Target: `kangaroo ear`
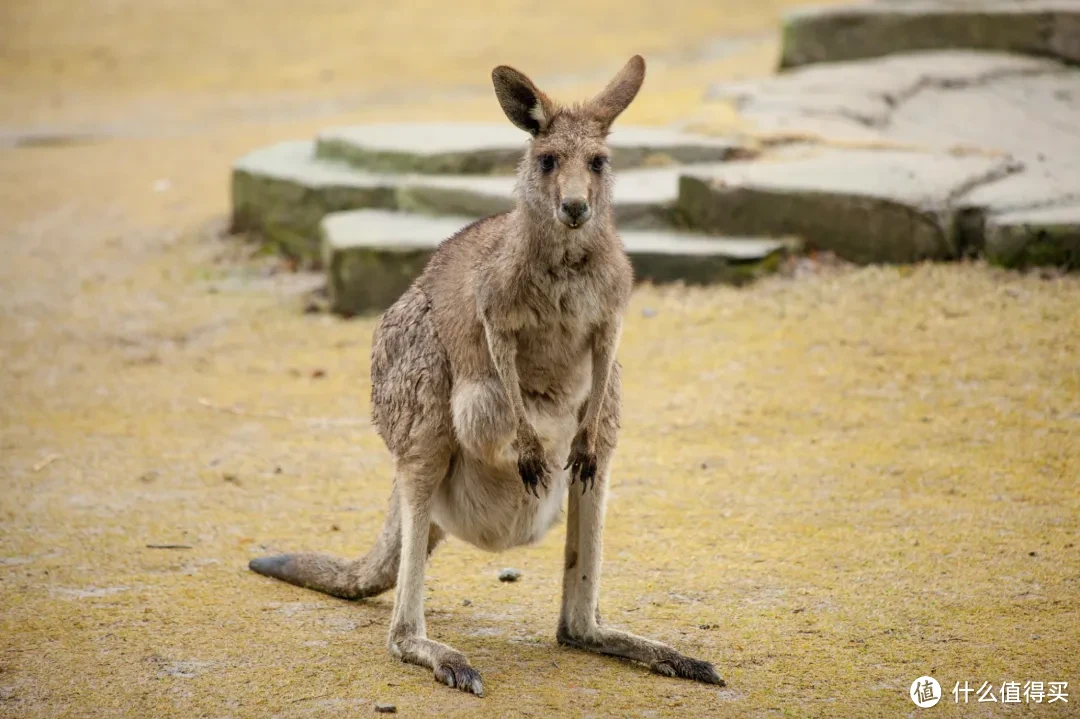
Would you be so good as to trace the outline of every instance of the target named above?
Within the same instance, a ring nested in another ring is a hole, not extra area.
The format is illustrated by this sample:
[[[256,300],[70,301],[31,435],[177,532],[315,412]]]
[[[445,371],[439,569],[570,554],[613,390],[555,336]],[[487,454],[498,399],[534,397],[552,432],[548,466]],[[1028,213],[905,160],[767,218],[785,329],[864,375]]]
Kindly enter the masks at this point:
[[[492,78],[497,98],[505,114],[514,125],[536,136],[545,130],[554,113],[554,103],[535,86],[529,78],[522,73],[508,66],[499,66],[492,71]]]
[[[635,55],[628,62],[601,92],[589,102],[589,107],[598,120],[606,127],[610,126],[613,122],[629,105],[635,97],[643,84],[646,68],[644,59],[639,55]]]

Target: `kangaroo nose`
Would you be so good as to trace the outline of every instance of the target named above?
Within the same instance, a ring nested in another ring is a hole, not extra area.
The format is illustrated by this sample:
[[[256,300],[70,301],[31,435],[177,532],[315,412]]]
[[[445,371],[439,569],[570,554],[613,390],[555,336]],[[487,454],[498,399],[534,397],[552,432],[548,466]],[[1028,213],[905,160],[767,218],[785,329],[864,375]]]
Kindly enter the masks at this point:
[[[563,213],[574,222],[580,221],[588,214],[589,210],[588,204],[586,200],[578,198],[579,199],[564,199],[561,204],[561,208]]]

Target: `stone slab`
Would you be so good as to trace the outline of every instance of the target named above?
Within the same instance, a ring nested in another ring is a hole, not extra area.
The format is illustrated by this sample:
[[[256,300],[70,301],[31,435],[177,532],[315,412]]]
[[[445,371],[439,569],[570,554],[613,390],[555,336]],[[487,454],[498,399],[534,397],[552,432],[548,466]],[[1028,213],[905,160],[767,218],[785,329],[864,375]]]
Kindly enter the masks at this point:
[[[957,50],[953,51],[920,52],[867,60],[806,66],[756,81],[713,84],[707,91],[705,100],[732,105],[758,136],[792,135],[839,141],[864,140],[886,142],[891,138],[889,131],[895,118],[901,116],[909,103],[926,95],[945,96],[964,102],[969,90],[987,89],[1000,81],[1028,82],[1037,76],[1066,76],[1080,83],[1061,63],[1049,59],[999,53]],[[975,144],[963,128],[952,128],[952,133],[936,131],[938,145],[947,146],[960,143]],[[924,131],[913,140],[924,143],[929,133],[935,132],[935,125],[923,117],[918,126]],[[972,103],[967,103],[967,114],[971,115]]]
[[[731,163],[710,168],[687,168],[681,178],[677,213],[691,227],[724,234],[761,235],[797,235],[812,245],[856,262],[905,262],[956,257],[961,251],[956,200],[974,186],[1011,173],[1015,166],[1006,160],[976,156],[962,157],[897,151],[824,149],[767,161]]]
[[[797,10],[786,17],[783,25],[781,67],[792,67],[811,63],[849,60],[922,50],[949,49],[971,49],[1048,56],[1074,63],[1080,62],[1080,6],[1073,0],[1026,0],[1000,1],[972,0],[968,2],[875,2]]]
[[[962,255],[983,252],[988,216],[1044,206],[1080,203],[1080,70],[1049,59],[969,51],[911,53],[869,60],[805,66],[758,82],[717,85],[708,92],[711,101],[731,104],[753,133],[837,147],[902,148],[945,158],[956,155],[1010,158],[1018,171],[971,185],[951,202],[960,213],[958,238]]]
[[[473,220],[467,217],[434,216],[374,210],[332,213],[322,220],[320,231],[323,265],[326,269],[332,309],[347,314],[386,309],[419,274],[438,245]],[[644,230],[621,232],[622,239],[633,264],[637,279],[658,282],[684,281],[690,283],[743,283],[775,268],[780,255],[795,244],[791,239],[753,238],[733,239],[670,231]]]
[[[987,214],[1026,208],[1080,201],[1080,69],[1031,75],[1002,77],[958,91],[943,87],[927,87],[898,104],[890,116],[885,132],[888,138],[901,143],[937,147],[950,145],[1004,153],[1023,164],[1022,172],[973,188],[963,199],[962,204]]]
[[[234,231],[256,231],[268,243],[286,254],[306,261],[316,259],[318,224],[327,213],[361,207],[395,208],[397,203],[395,184],[389,179],[377,175],[358,173],[347,166],[314,162],[312,141],[294,141],[281,143],[251,152],[234,163],[232,175],[232,227]]]
[[[1052,265],[1071,270],[1080,270],[1080,203],[1067,205],[1020,210],[993,215],[987,218],[985,233],[985,254],[990,261],[1009,267],[1023,267],[1043,265]]]
[[[448,174],[513,174],[527,146],[527,134],[507,123],[493,124],[467,123],[395,123],[332,128],[319,133],[316,142],[316,155],[321,158],[340,160],[362,169],[380,172]],[[661,128],[616,125],[608,138],[615,170],[643,167],[653,167],[696,162],[720,162],[749,153],[727,140]]]
[[[363,172],[343,163],[316,159],[312,141],[282,143],[251,152],[235,163],[232,176],[233,226],[236,231],[255,230],[274,246],[292,256],[314,263],[318,261],[318,223],[328,213],[352,209],[375,208],[479,217],[506,211],[514,206],[514,178],[505,176],[462,176]],[[671,225],[673,207],[678,191],[678,166],[624,171],[617,176],[614,197],[616,220],[622,228],[657,228]]]

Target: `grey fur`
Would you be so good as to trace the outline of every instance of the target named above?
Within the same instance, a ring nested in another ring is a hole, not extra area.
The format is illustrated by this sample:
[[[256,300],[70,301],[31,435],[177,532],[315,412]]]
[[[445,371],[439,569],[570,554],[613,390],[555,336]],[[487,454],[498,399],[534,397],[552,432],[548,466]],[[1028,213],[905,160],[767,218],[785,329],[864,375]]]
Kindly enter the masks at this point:
[[[631,268],[614,225],[611,206],[612,179],[605,138],[611,123],[633,99],[644,78],[644,60],[635,56],[597,98],[575,107],[558,106],[516,69],[501,67],[492,72],[496,93],[510,120],[535,135],[519,167],[516,209],[467,226],[442,244],[420,277],[384,315],[374,335],[372,357],[373,421],[395,460],[396,472],[387,520],[373,550],[354,563],[319,554],[298,554],[252,560],[253,571],[348,599],[366,597],[398,586],[389,635],[389,650],[402,660],[432,669],[438,681],[482,696],[482,679],[460,652],[427,638],[423,610],[423,576],[427,557],[446,533],[493,552],[539,540],[558,519],[563,497],[569,494],[562,606],[556,639],[562,644],[640,661],[658,673],[722,684],[711,664],[685,657],[666,645],[602,626],[598,606],[602,531],[609,469],[618,434],[621,388],[615,353],[632,282]],[[588,206],[567,215],[564,200]]]

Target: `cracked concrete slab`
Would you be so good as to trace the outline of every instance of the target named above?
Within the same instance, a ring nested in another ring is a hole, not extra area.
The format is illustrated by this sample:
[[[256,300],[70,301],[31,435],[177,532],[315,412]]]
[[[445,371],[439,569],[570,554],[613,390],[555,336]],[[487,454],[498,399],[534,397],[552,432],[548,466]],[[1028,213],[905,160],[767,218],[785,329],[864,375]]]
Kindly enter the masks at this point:
[[[905,262],[956,257],[961,251],[957,200],[976,186],[1013,173],[1015,166],[1005,159],[973,156],[966,157],[895,151],[822,149],[802,155],[755,162],[733,163],[710,169],[686,168],[681,180],[677,212],[691,226],[714,232],[759,235],[797,234],[813,245],[857,262]]]
[[[254,151],[235,162],[232,176],[233,229],[257,231],[270,243],[289,255],[314,263],[318,261],[318,223],[330,212],[369,208],[392,209],[431,214],[443,214],[479,217],[506,211],[514,206],[514,177],[508,176],[397,174],[361,171],[344,163],[316,158],[312,141],[285,142]],[[678,166],[625,171],[618,174],[614,196],[615,215],[620,227],[645,229],[669,226],[678,188]]]
[[[328,129],[317,135],[316,155],[321,158],[343,161],[362,169],[381,172],[451,174],[513,174],[527,144],[528,135],[506,123],[397,123],[363,125]],[[685,163],[720,162],[749,152],[728,140],[655,127],[616,126],[608,138],[615,169],[666,166]]]
[[[914,51],[962,48],[1047,56],[1075,63],[1080,62],[1080,5],[1071,0],[975,0],[944,2],[943,1],[877,2],[799,10],[787,15],[783,25],[781,67],[859,59]]]
[[[332,213],[321,222],[320,232],[322,256],[332,308],[336,312],[350,314],[384,309],[394,302],[421,271],[433,252],[441,242],[472,222],[474,218],[450,216],[435,217],[408,213],[373,210]],[[658,283],[678,280],[695,284],[741,284],[774,269],[781,254],[796,244],[793,239],[719,237],[660,230],[622,231],[622,239],[633,264],[636,278]]]

